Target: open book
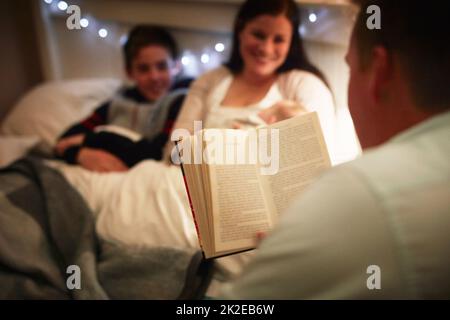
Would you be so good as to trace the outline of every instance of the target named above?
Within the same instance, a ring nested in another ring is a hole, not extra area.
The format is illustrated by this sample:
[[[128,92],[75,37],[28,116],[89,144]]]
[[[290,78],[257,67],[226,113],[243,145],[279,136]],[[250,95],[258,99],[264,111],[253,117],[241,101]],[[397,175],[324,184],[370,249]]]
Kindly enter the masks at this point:
[[[206,258],[218,257],[255,248],[257,232],[265,232],[272,228],[279,216],[303,190],[307,186],[313,181],[318,174],[330,166],[330,160],[316,112],[311,112],[264,127],[246,130],[212,129],[201,130],[190,136],[176,143],[180,158],[186,187],[201,247]]]

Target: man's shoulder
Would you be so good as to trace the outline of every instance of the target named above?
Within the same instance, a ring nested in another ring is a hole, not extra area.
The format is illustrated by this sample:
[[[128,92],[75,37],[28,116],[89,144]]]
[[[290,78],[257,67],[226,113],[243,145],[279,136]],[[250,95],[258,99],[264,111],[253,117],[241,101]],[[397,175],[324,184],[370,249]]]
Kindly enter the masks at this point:
[[[450,149],[447,141],[443,139],[447,131],[438,128],[434,130],[424,131],[406,139],[391,141],[365,152],[360,158],[337,166],[324,173],[317,181],[309,187],[298,201],[297,205],[315,210],[330,211],[347,211],[352,214],[360,214],[358,208],[366,212],[365,208],[369,202],[374,203],[375,210],[383,210],[402,211],[395,204],[408,202],[420,205],[437,200],[443,194],[448,194],[450,187],[448,183],[450,176],[450,164],[448,160],[450,153]],[[319,199],[328,199],[317,206]]]
[[[341,169],[347,172],[351,172],[365,182],[365,184],[381,197],[390,196],[397,193],[405,193],[409,192],[413,189],[426,189],[429,185],[437,183],[442,180],[446,172],[450,172],[446,153],[440,149],[440,144],[430,138],[418,137],[417,138],[399,142],[390,142],[368,151],[360,158],[345,164],[341,165]]]

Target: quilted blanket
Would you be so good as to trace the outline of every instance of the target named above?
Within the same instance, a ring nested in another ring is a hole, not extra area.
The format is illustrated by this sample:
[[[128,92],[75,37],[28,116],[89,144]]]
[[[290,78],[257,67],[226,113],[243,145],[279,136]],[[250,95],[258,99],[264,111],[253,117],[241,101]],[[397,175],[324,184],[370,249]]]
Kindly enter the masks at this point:
[[[59,172],[43,164],[38,158],[25,158],[0,171],[0,298],[5,299],[195,299],[203,296],[210,281],[212,266],[202,258],[201,252],[197,249],[166,247],[157,246],[144,248],[119,245],[99,240],[95,232],[95,223],[93,215],[83,199]]]

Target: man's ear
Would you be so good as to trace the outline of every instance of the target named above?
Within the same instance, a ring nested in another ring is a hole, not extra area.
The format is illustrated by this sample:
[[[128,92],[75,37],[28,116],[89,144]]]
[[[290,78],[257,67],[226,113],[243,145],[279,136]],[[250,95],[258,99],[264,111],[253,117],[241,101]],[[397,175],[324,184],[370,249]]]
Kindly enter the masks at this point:
[[[379,103],[386,98],[389,93],[389,85],[394,75],[393,74],[394,70],[391,57],[385,47],[377,46],[372,50],[372,57],[370,66],[371,74],[369,81],[369,92],[372,98],[377,103]]]

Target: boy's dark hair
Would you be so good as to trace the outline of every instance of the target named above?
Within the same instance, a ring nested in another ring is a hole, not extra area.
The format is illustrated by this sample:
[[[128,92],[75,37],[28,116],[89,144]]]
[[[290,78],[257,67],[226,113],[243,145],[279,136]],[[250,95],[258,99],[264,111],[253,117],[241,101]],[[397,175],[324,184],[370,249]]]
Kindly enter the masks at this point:
[[[300,16],[299,9],[293,0],[247,0],[240,8],[234,23],[232,51],[229,61],[225,65],[235,74],[243,70],[243,61],[240,52],[239,34],[245,27],[247,23],[258,16],[266,14],[276,16],[274,15],[284,14],[291,24],[293,31],[290,48],[285,61],[276,72],[280,73],[294,69],[299,69],[311,72],[320,78],[328,85],[322,73],[309,60],[304,49],[302,41],[299,34]]]
[[[370,65],[372,49],[376,46],[384,46],[391,55],[395,54],[401,63],[415,102],[418,107],[432,111],[450,109],[450,91],[448,87],[450,82],[450,42],[448,38],[450,34],[450,26],[447,15],[450,10],[450,5],[449,1],[432,0],[425,3],[417,0],[353,0],[354,3],[360,6],[360,11],[355,25],[354,34],[361,68],[365,69]],[[370,30],[367,26],[367,20],[369,16],[366,9],[371,5],[377,5],[381,11],[381,29]]]
[[[163,47],[167,49],[171,55],[173,59],[177,59],[179,54],[178,49],[176,42],[171,34],[167,30],[163,28],[158,26],[144,25],[138,25],[132,29],[129,33],[128,38],[123,48],[126,68],[130,69],[132,64],[132,60],[135,58],[139,51],[141,49],[149,45],[158,45]]]

